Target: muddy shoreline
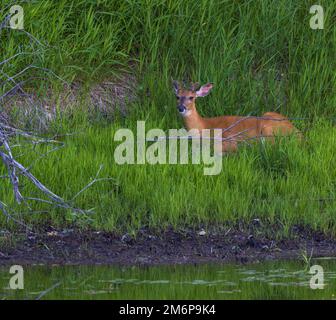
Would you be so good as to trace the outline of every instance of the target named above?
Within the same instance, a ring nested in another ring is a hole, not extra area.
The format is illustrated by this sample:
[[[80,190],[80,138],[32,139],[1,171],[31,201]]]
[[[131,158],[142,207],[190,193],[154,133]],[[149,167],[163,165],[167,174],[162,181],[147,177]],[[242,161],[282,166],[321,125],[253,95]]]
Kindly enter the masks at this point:
[[[245,263],[283,259],[301,259],[308,257],[336,256],[336,238],[321,233],[297,226],[292,229],[288,238],[272,239],[270,231],[268,236],[257,228],[249,226],[245,227],[225,227],[218,231],[198,229],[181,230],[177,231],[170,229],[163,232],[155,232],[145,228],[134,237],[126,233],[122,235],[111,233],[95,231],[82,231],[74,229],[56,229],[50,228],[34,233],[15,235],[19,240],[12,246],[0,246],[0,266],[16,264],[24,265],[41,264],[80,265],[94,265],[98,264],[113,265],[143,265],[147,266],[165,264],[231,263]]]

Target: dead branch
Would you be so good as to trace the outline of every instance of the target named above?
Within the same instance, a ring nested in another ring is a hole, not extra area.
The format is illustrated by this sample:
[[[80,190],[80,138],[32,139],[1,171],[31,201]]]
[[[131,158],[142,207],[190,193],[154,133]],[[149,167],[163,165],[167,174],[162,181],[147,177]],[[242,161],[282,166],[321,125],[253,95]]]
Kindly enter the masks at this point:
[[[42,51],[37,49],[32,52],[23,51],[7,58],[0,62],[0,75],[2,78],[0,82],[0,158],[7,171],[7,174],[0,176],[1,179],[7,179],[11,185],[16,203],[23,205],[28,208],[30,213],[39,212],[43,211],[33,211],[29,205],[28,201],[42,202],[53,207],[58,207],[70,210],[75,213],[88,214],[92,210],[85,210],[75,207],[73,204],[74,199],[97,182],[105,180],[110,180],[110,178],[98,178],[102,167],[100,167],[94,179],[85,186],[68,202],[45,186],[31,171],[33,165],[36,165],[38,160],[59,149],[65,144],[52,138],[47,139],[18,128],[10,123],[4,111],[4,101],[14,94],[20,94],[28,98],[30,104],[30,108],[36,108],[36,103],[25,91],[23,87],[25,84],[33,79],[39,79],[43,77],[30,76],[29,71],[33,69],[37,69],[64,82],[66,82],[51,70],[35,66],[31,64],[12,75],[7,74],[4,70],[6,66],[11,64],[22,56],[35,55]],[[17,156],[13,151],[13,147],[18,147],[29,146],[33,148],[41,144],[51,144],[56,146],[44,153],[39,155],[29,166],[25,166],[17,160]],[[10,220],[28,229],[31,229],[21,221],[16,218],[18,213],[13,211],[9,206],[0,200],[0,211]],[[22,179],[26,180],[42,193],[42,197],[34,197],[21,191],[22,187],[20,183]],[[10,17],[8,15],[4,21],[0,23],[0,34],[3,29],[10,31],[8,23]],[[32,35],[25,31],[23,31],[34,43],[44,48],[47,47]],[[18,140],[25,142],[17,144]]]

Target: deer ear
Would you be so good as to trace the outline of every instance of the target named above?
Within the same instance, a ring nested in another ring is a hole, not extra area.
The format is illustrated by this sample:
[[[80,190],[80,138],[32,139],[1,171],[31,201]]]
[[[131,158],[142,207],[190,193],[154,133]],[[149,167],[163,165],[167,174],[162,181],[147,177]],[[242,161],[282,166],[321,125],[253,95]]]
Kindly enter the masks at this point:
[[[198,97],[202,97],[207,96],[211,89],[212,89],[213,85],[212,83],[209,83],[204,85],[197,91],[196,92],[196,96]]]
[[[179,85],[178,81],[174,80],[172,81],[173,87],[173,91],[174,89],[175,94],[177,94],[179,90]]]

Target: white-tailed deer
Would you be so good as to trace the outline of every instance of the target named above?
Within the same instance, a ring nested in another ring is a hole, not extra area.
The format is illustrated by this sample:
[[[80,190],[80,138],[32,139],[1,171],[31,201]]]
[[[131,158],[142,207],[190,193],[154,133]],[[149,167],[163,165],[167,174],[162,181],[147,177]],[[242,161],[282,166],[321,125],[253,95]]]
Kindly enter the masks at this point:
[[[183,117],[184,123],[187,130],[198,129],[202,134],[202,129],[222,129],[222,152],[236,151],[238,147],[238,142],[259,139],[263,137],[267,139],[273,140],[275,135],[283,135],[297,134],[301,138],[301,134],[285,116],[275,112],[265,112],[262,117],[246,116],[223,116],[208,118],[204,118],[197,113],[196,104],[196,98],[207,96],[214,84],[209,83],[199,87],[198,83],[193,84],[188,88],[180,85],[177,81],[173,81],[173,86],[177,101],[177,108],[179,112]]]

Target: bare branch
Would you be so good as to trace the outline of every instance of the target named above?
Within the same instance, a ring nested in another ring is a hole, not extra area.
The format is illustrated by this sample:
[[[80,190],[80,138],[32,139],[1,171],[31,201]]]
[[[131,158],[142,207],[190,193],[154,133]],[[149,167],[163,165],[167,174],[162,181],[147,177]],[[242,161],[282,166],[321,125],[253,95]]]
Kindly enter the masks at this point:
[[[22,32],[30,38],[30,45],[32,52],[26,49],[13,55],[0,62],[0,125],[0,162],[2,161],[7,170],[7,174],[0,176],[1,179],[8,179],[12,187],[15,201],[19,204],[24,205],[27,210],[27,207],[30,213],[39,213],[48,211],[33,211],[27,202],[40,202],[48,205],[52,208],[58,207],[70,210],[75,213],[87,214],[92,212],[92,210],[84,210],[73,206],[72,204],[75,199],[94,184],[101,181],[112,180],[112,178],[98,178],[102,168],[100,167],[94,179],[84,187],[68,202],[47,187],[31,173],[31,169],[40,159],[57,150],[64,147],[64,142],[58,141],[54,137],[49,139],[43,138],[36,134],[17,128],[8,121],[1,104],[6,102],[19,92],[20,96],[28,97],[29,107],[33,110],[37,108],[35,100],[28,94],[24,91],[24,86],[31,81],[38,79],[48,80],[50,75],[68,85],[66,81],[49,69],[30,64],[24,67],[19,71],[16,70],[13,75],[9,75],[4,69],[18,59],[35,56],[42,52],[48,45],[43,44],[31,34],[23,30]],[[29,166],[24,166],[17,158],[25,153],[23,151],[18,156],[17,152],[13,152],[14,148],[22,149],[30,146],[37,154],[36,147],[42,144],[51,144],[54,146],[46,152],[37,155]],[[22,213],[15,212],[0,200],[0,211],[10,220],[28,229],[31,229],[21,221],[17,219],[17,215],[22,215]],[[30,195],[25,195],[22,191],[22,181],[26,181],[36,187],[43,196],[38,195],[34,197]],[[0,24],[0,32],[5,29],[11,32],[8,23],[10,16],[9,14]],[[38,70],[44,73],[43,77],[30,75],[32,69]],[[18,139],[23,140],[23,142],[17,142]],[[36,46],[41,46],[37,50]],[[62,135],[72,135],[72,133]]]

